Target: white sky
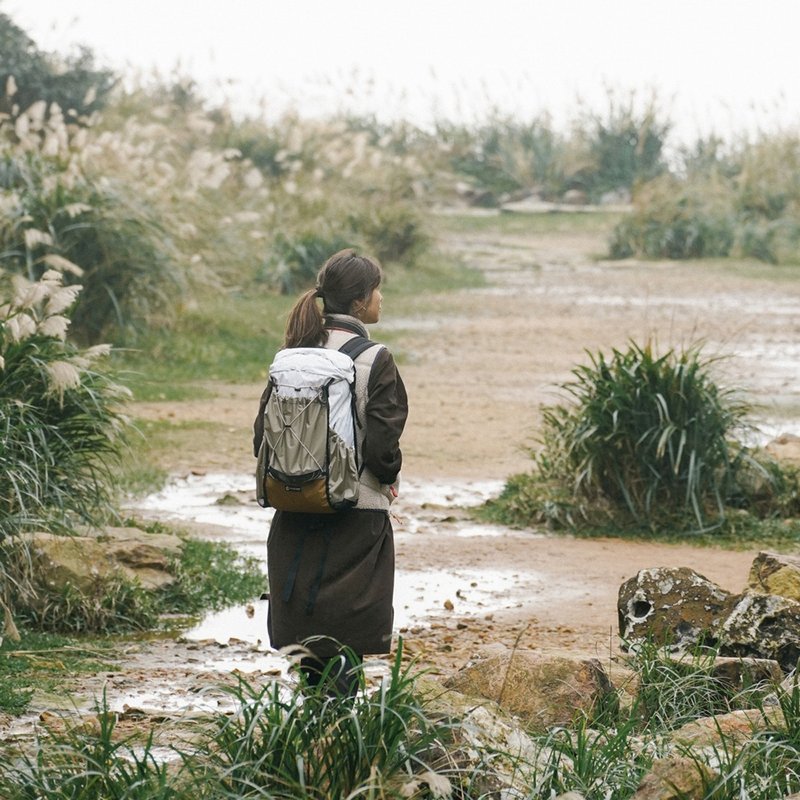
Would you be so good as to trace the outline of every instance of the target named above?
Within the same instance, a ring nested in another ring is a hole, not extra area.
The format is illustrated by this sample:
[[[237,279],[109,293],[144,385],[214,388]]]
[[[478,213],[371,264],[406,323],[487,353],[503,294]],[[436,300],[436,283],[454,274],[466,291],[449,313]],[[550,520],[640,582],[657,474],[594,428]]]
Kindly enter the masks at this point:
[[[644,98],[654,87],[679,136],[690,139],[699,134],[766,127],[800,126],[800,0],[449,0],[73,0],[0,0],[0,6],[45,50],[67,51],[74,42],[88,44],[105,65],[132,70],[171,72],[178,65],[212,93],[223,88],[239,105],[262,97],[268,110],[279,111],[291,102],[303,112],[326,112],[344,107],[423,122],[435,113],[472,120],[483,116],[491,106],[528,116],[547,109],[558,124],[577,110],[579,97],[594,108],[603,108],[606,86]]]

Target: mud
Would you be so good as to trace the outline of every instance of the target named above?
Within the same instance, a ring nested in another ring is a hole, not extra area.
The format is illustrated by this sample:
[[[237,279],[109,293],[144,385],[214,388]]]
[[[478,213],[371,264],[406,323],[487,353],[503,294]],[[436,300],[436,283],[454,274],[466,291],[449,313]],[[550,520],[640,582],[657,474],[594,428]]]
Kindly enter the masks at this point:
[[[762,442],[781,432],[800,433],[800,285],[789,272],[754,265],[746,270],[718,265],[596,261],[604,240],[592,233],[500,236],[486,232],[443,236],[441,244],[487,275],[486,287],[420,299],[419,308],[403,307],[394,317],[390,299],[384,303],[385,320],[374,329],[376,339],[389,330],[411,401],[411,413],[404,439],[404,477],[400,498],[394,507],[397,560],[396,632],[404,638],[406,655],[432,671],[448,673],[476,655],[506,646],[607,657],[616,650],[616,596],[619,585],[642,567],[690,566],[731,592],[743,588],[754,553],[616,540],[580,540],[475,523],[464,508],[498,491],[508,474],[528,470],[543,403],[553,403],[575,364],[587,362],[586,352],[654,340],[660,348],[702,343],[708,356],[726,356],[716,365],[721,381],[744,388],[744,398],[755,405],[753,439]],[[167,492],[147,499],[136,512],[152,516],[177,515],[197,534],[222,539],[263,558],[268,514],[251,500],[249,440],[254,405],[262,387],[216,385],[214,398],[194,402],[138,404],[133,413],[140,418],[216,424],[221,432],[164,455],[163,466],[177,477]],[[255,598],[253,604],[208,618],[181,638],[131,643],[120,655],[119,670],[73,683],[78,699],[87,703],[105,688],[114,707],[192,712],[212,697],[215,683],[239,673],[259,681],[286,674],[286,660],[270,651],[264,632],[265,605]],[[39,708],[57,701],[40,698]]]

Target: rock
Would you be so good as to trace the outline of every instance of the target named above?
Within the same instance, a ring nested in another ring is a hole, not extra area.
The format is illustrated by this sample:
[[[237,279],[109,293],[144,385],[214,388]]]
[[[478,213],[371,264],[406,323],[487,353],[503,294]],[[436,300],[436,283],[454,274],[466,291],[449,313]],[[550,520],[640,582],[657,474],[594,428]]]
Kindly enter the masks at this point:
[[[674,568],[654,568],[642,570],[620,586],[618,597],[619,633],[625,647],[647,640],[680,651],[703,640],[710,644],[715,642],[720,620],[725,618],[736,601],[735,597],[689,567]]]
[[[570,791],[556,797],[555,800],[585,800],[584,796],[578,792],[574,791]]]
[[[43,581],[53,587],[68,584],[87,592],[96,581],[121,574],[127,579],[139,582],[144,588],[155,589],[170,584],[174,579],[169,570],[171,558],[180,552],[183,543],[179,537],[163,534],[150,534],[135,528],[107,528],[92,536],[62,536],[41,532],[23,536]]]
[[[671,738],[672,742],[688,747],[704,748],[709,747],[722,747],[727,743],[734,742],[742,744],[752,739],[755,733],[766,730],[786,730],[786,724],[782,713],[779,708],[771,707],[762,712],[756,709],[740,710],[714,716],[699,718],[683,725],[672,733]]]
[[[784,672],[788,672],[795,668],[800,657],[800,602],[783,597],[746,591],[740,598],[720,627],[720,655],[753,656],[777,660]]]
[[[446,758],[458,774],[473,775],[471,788],[475,795],[481,797],[510,796],[527,797],[536,766],[542,768],[552,756],[551,749],[539,746],[519,722],[488,699],[477,705],[475,700],[426,677],[416,681],[417,694],[424,700],[429,717],[447,721]],[[493,754],[489,761],[485,756],[486,752]],[[570,759],[563,757],[562,762],[567,763]]]
[[[783,672],[778,662],[772,659],[741,657],[716,657],[711,669],[711,675],[735,691],[749,688],[760,684],[769,683],[779,684],[783,679]]]
[[[710,768],[687,757],[672,756],[654,761],[649,772],[645,775],[631,800],[703,800],[706,796],[705,787],[717,776]]]
[[[495,702],[504,710],[519,717],[530,731],[543,732],[554,726],[566,726],[578,718],[592,718],[602,711],[618,708],[618,698],[608,677],[598,659],[572,659],[561,657],[548,657],[524,651],[514,651],[476,661],[467,665],[445,682],[445,686],[470,696],[486,698]]]
[[[800,466],[800,436],[792,434],[782,434],[766,445],[765,450],[774,458],[781,461]]]
[[[758,553],[752,564],[748,580],[748,587],[756,592],[781,596],[800,602],[800,557],[766,551]]]

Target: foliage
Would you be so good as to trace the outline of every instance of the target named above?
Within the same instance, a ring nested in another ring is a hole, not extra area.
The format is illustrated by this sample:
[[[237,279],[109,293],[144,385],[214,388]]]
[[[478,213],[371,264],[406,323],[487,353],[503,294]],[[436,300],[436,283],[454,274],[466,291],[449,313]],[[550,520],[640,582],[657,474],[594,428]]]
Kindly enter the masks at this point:
[[[413,204],[398,202],[391,204],[379,204],[366,209],[351,219],[354,230],[363,238],[367,252],[374,255],[381,263],[399,262],[414,263],[417,257],[425,251],[430,243],[422,216]]]
[[[587,501],[601,500],[626,509],[635,520],[654,521],[661,513],[690,513],[700,529],[722,514],[743,464],[754,465],[745,448],[731,440],[742,429],[747,407],[734,399],[733,392],[719,389],[708,372],[712,361],[703,359],[698,348],[656,356],[650,344],[641,347],[632,342],[626,351],[613,350],[609,360],[601,352],[591,357],[591,364],[573,369],[575,380],[564,387],[574,401],[574,406],[556,406],[544,410],[543,448],[536,460],[544,478],[570,486],[575,496]]]
[[[296,238],[292,239],[281,233],[276,237],[268,260],[264,265],[261,274],[262,278],[279,287],[283,294],[295,294],[313,285],[318,272],[329,256],[341,250],[352,246],[352,242],[338,234],[332,233],[327,236],[323,233],[310,231],[299,234]]]
[[[42,52],[31,38],[4,13],[0,13],[0,89],[4,95],[0,100],[0,112],[11,113],[14,105],[24,109],[39,101],[44,101],[47,105],[54,104],[79,119],[103,108],[116,81],[114,73],[109,70],[97,68],[93,52],[86,48],[80,48],[76,54],[65,57]]]
[[[209,610],[217,610],[258,597],[264,589],[266,581],[258,559],[242,557],[228,544],[187,539],[169,568],[174,582],[157,591],[145,589],[137,581],[118,572],[94,575],[81,585],[66,582],[56,587],[40,574],[31,559],[28,542],[14,539],[0,544],[0,572],[4,588],[14,586],[14,593],[6,593],[6,600],[17,622],[25,629],[58,633],[119,633],[134,630],[148,630],[157,627],[162,614],[192,615]]]
[[[683,151],[681,164],[674,172],[638,186],[634,198],[634,213],[615,228],[610,243],[612,257],[643,255],[648,257],[685,258],[736,255],[771,263],[800,263],[800,183],[797,178],[800,161],[800,136],[778,133],[762,136],[755,141],[741,141],[726,148],[718,139],[701,140]]]
[[[401,666],[402,643],[395,657],[390,676],[383,679],[377,691],[365,691],[361,673],[362,691],[354,701],[338,696],[329,696],[319,689],[305,688],[303,702],[298,702],[298,694],[288,695],[280,685],[252,686],[242,680],[229,692],[237,701],[238,713],[228,719],[219,719],[210,754],[213,772],[220,776],[221,795],[227,797],[260,797],[260,787],[271,786],[275,796],[317,798],[354,796],[363,793],[397,796],[398,782],[425,767],[425,754],[440,735],[440,730],[425,714],[414,694],[413,676]]]
[[[733,509],[741,509],[760,517],[798,514],[797,474],[746,448],[734,438],[744,432],[747,407],[729,390],[719,388],[710,374],[714,359],[704,359],[698,347],[656,355],[650,344],[641,347],[632,342],[626,351],[613,350],[610,359],[599,353],[591,356],[591,363],[573,369],[574,380],[563,387],[573,402],[543,409],[542,446],[534,453],[535,475],[514,477],[488,513],[503,520],[527,523],[538,519],[572,527],[619,525],[647,530],[704,531],[721,528]]]
[[[0,789],[7,800],[32,800],[36,798],[51,800],[94,800],[98,798],[128,798],[132,800],[176,800],[209,795],[190,794],[181,788],[181,772],[157,755],[157,748],[152,733],[142,742],[129,735],[120,735],[117,730],[118,715],[109,710],[105,697],[98,708],[96,731],[81,725],[65,725],[62,732],[54,725],[52,730],[41,734],[33,755],[25,749],[18,757],[0,764]]]
[[[171,566],[176,583],[165,588],[157,598],[160,612],[190,614],[208,610],[218,610],[235,604],[244,603],[260,596],[265,589],[266,581],[260,560],[253,557],[244,557],[233,548],[223,543],[192,539],[187,539],[184,543],[180,556]]]
[[[699,185],[682,182],[671,176],[664,176],[645,185],[637,192],[633,213],[618,224],[612,234],[609,247],[611,258],[624,258],[633,255],[641,255],[653,258],[679,259],[728,256],[734,246],[735,221],[727,194],[722,186],[715,186],[710,182]]]
[[[18,716],[29,708],[34,691],[64,695],[68,676],[77,678],[100,671],[111,672],[117,668],[112,662],[108,642],[94,642],[89,645],[80,639],[22,630],[20,641],[16,643],[7,638],[0,642],[0,711]]]
[[[112,506],[113,464],[118,457],[125,425],[121,409],[129,393],[95,364],[108,353],[108,346],[97,346],[83,351],[65,340],[68,320],[64,314],[74,302],[78,287],[64,287],[60,273],[50,269],[35,283],[16,275],[8,284],[10,301],[0,307],[0,521],[0,538],[48,521],[66,525],[73,516],[90,523]]]
[[[171,316],[183,284],[182,274],[174,264],[166,233],[145,201],[133,201],[133,195],[126,186],[107,178],[94,180],[87,172],[82,163],[91,151],[88,131],[67,125],[59,114],[46,117],[44,103],[37,103],[11,120],[0,122],[0,208],[4,214],[0,226],[0,265],[7,271],[21,274],[34,281],[54,266],[63,273],[67,282],[84,286],[73,313],[73,335],[90,344],[110,338],[119,340],[159,321],[159,315]]]
[[[604,113],[591,113],[578,123],[577,138],[585,140],[588,165],[573,177],[571,181],[586,191],[589,197],[598,200],[605,193],[625,189],[633,189],[638,183],[650,180],[666,170],[663,152],[670,125],[664,118],[654,95],[639,109],[635,92],[622,96],[612,91],[607,91],[607,107]]]
[[[634,648],[631,663],[639,675],[639,680],[635,710],[639,724],[655,731],[674,729],[697,718],[708,717],[741,709],[752,708],[772,690],[772,686],[753,683],[749,686],[737,687],[720,677],[715,667],[717,652],[711,647],[697,647],[694,652],[677,655],[671,653],[668,647],[660,647],[651,642],[642,642]]]

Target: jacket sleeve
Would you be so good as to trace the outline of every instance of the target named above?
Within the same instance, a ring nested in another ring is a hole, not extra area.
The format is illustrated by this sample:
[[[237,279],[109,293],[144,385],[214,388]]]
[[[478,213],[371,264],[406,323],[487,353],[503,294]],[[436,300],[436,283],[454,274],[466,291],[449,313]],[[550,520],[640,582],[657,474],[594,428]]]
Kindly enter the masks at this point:
[[[262,394],[259,405],[258,413],[254,421],[253,430],[254,430],[253,443],[253,454],[257,459],[263,436],[264,427],[263,422],[263,415],[267,401],[270,395],[271,385],[269,382]]]
[[[398,443],[406,422],[408,411],[408,402],[405,388],[389,349],[383,348],[376,357],[371,370],[368,385],[368,399],[366,409],[366,431],[364,447],[364,464],[384,484],[393,484],[396,480],[402,464],[402,454]]]

